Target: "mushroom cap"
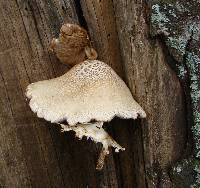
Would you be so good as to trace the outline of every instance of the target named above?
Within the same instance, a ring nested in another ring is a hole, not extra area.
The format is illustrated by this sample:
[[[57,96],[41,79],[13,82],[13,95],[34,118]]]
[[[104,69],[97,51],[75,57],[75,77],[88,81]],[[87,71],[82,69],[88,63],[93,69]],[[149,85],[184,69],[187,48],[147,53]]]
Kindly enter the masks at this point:
[[[87,31],[78,25],[74,24],[70,24],[68,23],[61,26],[59,37],[56,39],[54,38],[51,42],[50,46],[50,50],[55,53],[58,58],[61,62],[65,64],[74,65],[83,61],[87,59],[95,59],[97,58],[97,54],[95,50],[91,47],[91,45]]]
[[[147,117],[141,106],[134,100],[130,91],[122,79],[115,73],[113,69],[103,62],[96,60],[87,60],[73,67],[65,74],[57,78],[37,82],[30,84],[27,88],[26,96],[31,100],[29,104],[33,112],[37,113],[37,116],[45,119],[53,123],[59,123],[57,122],[67,121],[69,125],[75,125],[79,123],[87,123],[93,121],[107,122],[112,120],[115,116],[126,119],[131,118],[135,120],[138,116],[142,118]]]

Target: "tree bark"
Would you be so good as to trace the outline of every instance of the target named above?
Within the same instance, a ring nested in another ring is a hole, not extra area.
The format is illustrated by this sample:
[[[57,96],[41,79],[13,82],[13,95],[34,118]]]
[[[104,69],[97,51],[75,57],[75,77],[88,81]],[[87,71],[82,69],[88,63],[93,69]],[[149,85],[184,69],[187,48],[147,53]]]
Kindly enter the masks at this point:
[[[159,41],[149,37],[148,9],[144,1],[128,0],[112,0],[83,0],[79,1],[65,0],[33,0],[29,1],[12,0],[8,1],[0,1],[0,94],[0,187],[10,188],[49,187],[114,187],[135,187],[139,188],[156,187],[171,187],[172,183],[168,173],[171,165],[179,159],[185,149],[187,140],[187,129],[185,116],[186,112],[183,92],[178,79],[166,62],[172,61],[165,49]],[[89,31],[93,44],[99,55],[98,59],[110,65],[125,81],[131,90],[134,97],[147,113],[147,120],[138,121],[115,119],[109,123],[107,129],[120,144],[126,148],[126,152],[113,153],[107,158],[104,169],[100,172],[95,170],[97,156],[100,151],[100,146],[86,140],[77,141],[73,133],[60,134],[60,128],[36,117],[30,110],[24,95],[27,84],[37,81],[51,78],[61,75],[67,71],[67,67],[61,64],[48,50],[49,43],[53,37],[57,36],[63,22],[79,23]]]

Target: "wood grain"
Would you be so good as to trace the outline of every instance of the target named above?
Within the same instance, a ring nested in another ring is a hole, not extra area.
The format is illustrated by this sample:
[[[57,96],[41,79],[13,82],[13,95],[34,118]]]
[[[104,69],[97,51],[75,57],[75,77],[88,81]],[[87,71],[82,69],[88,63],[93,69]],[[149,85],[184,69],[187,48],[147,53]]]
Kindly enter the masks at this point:
[[[106,0],[83,0],[79,1],[67,0],[10,0],[8,1],[0,1],[0,133],[0,187],[7,188],[24,188],[75,187],[112,187],[139,188],[160,186],[166,187],[171,185],[170,180],[167,174],[171,164],[181,156],[186,140],[186,125],[184,105],[184,99],[181,87],[174,73],[169,67],[166,62],[170,60],[161,44],[148,36],[147,8],[143,1],[130,0],[126,1]],[[32,82],[51,78],[61,75],[67,71],[67,67],[61,64],[48,50],[49,43],[53,37],[57,37],[60,27],[65,22],[79,23],[87,25],[94,47],[98,50],[99,58],[113,67],[116,71],[128,84],[134,96],[147,112],[148,116],[147,120],[138,121],[115,119],[106,126],[107,131],[127,150],[118,154],[112,153],[106,160],[105,168],[100,172],[95,170],[97,156],[100,151],[100,146],[86,140],[80,141],[75,138],[73,133],[60,133],[60,128],[36,117],[30,110],[24,95],[27,85]]]
[[[12,1],[0,1],[1,36],[0,63],[0,88],[1,109],[0,112],[0,160],[0,187],[12,188],[19,187],[79,187],[83,187],[96,185],[96,178],[95,163],[96,157],[95,148],[92,143],[81,142],[76,140],[73,134],[61,134],[59,128],[36,117],[30,110],[25,99],[24,93],[26,87],[29,83],[58,76],[67,71],[67,67],[59,63],[53,55],[48,52],[48,47],[52,37],[58,34],[61,24],[65,21],[79,22],[75,11],[74,2],[70,1]]]
[[[120,1],[113,0],[118,34],[119,38],[124,69],[128,84],[133,94],[137,100],[147,112],[147,119],[142,122],[142,128],[143,136],[146,182],[148,187],[172,187],[172,183],[168,174],[170,169],[170,165],[180,158],[183,154],[186,147],[187,137],[187,122],[185,113],[184,96],[181,86],[175,73],[170,68],[167,62],[174,61],[169,57],[168,53],[158,40],[149,37],[148,9],[146,1],[128,0],[129,1],[118,0]]]
[[[83,11],[84,16],[86,20],[89,32],[94,45],[98,49],[99,58],[108,64],[124,79],[125,77],[123,66],[123,62],[121,58],[120,48],[114,11],[113,4],[111,0],[106,1],[86,0],[82,0],[81,3]],[[142,130],[136,121],[129,121],[116,119],[109,124],[111,131],[114,135],[116,140],[126,148],[126,151],[118,154],[113,154],[115,159],[117,178],[120,187],[145,187],[145,177],[143,155],[142,134]]]

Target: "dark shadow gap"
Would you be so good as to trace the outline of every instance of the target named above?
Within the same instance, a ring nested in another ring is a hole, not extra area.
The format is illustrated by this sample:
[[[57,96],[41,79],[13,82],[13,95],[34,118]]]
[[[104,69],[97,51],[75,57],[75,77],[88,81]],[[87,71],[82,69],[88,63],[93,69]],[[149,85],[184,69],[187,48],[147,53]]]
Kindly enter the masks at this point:
[[[76,0],[74,1],[76,12],[78,17],[79,23],[81,26],[87,30],[88,30],[87,22],[86,21],[84,17],[81,5],[80,0]]]

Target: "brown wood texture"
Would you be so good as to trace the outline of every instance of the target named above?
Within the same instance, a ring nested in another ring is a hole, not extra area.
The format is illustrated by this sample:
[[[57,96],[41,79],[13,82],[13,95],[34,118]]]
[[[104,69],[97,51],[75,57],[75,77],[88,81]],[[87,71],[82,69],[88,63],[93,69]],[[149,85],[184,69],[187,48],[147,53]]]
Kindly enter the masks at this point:
[[[155,187],[159,186],[170,187],[172,186],[170,178],[168,174],[170,165],[180,158],[186,148],[187,130],[184,101],[184,96],[178,79],[175,74],[170,68],[167,63],[170,59],[160,43],[154,39],[150,38],[148,27],[148,10],[145,1],[129,0],[130,1],[118,0],[99,1],[91,0],[83,0],[81,4],[90,34],[95,46],[100,54],[98,57],[110,65],[124,78],[136,99],[144,108],[148,115],[147,119],[143,121],[141,127],[137,127],[136,132],[131,132],[126,121],[113,123],[113,130],[117,135],[117,140],[120,140],[126,147],[128,151],[123,154],[119,155],[119,159],[120,169],[119,173],[122,178],[121,183],[122,187]],[[128,122],[134,125],[134,122]]]
[[[82,0],[81,3],[84,17],[85,17],[90,35],[95,47],[98,51],[99,59],[102,60],[108,64],[123,78],[125,77],[123,70],[123,66],[120,51],[119,41],[118,38],[114,12],[112,1],[100,1]],[[112,131],[114,134],[116,139],[120,144],[126,148],[126,152],[122,152],[118,155],[114,154],[116,161],[116,171],[118,179],[119,186],[124,187],[145,187],[145,177],[143,155],[142,135],[142,131],[141,126],[137,125],[136,121],[127,121],[118,119],[111,123]]]
[[[186,128],[183,93],[177,78],[166,63],[169,59],[159,42],[149,37],[146,7],[143,1],[103,0],[83,0],[79,1],[65,0],[13,0],[5,1],[1,0],[0,5],[0,138],[0,187],[7,188],[21,188],[78,187],[111,187],[115,188],[119,187],[132,188],[155,187],[161,185],[165,187],[170,186],[170,180],[167,174],[169,166],[179,158],[185,146]],[[79,22],[88,28],[93,43],[99,54],[99,58],[113,67],[116,71],[127,83],[136,99],[144,108],[149,116],[146,120],[138,121],[114,119],[106,128],[122,146],[126,147],[126,151],[117,154],[112,152],[106,160],[105,168],[100,172],[95,170],[96,162],[100,147],[87,140],[80,141],[75,138],[73,133],[60,133],[60,128],[36,117],[30,110],[24,95],[26,87],[29,83],[54,77],[62,74],[67,71],[67,67],[61,64],[48,50],[49,43],[53,37],[57,36],[61,25],[65,22]]]
[[[148,22],[148,8],[144,1],[130,0],[126,1],[120,0],[113,0],[118,34],[126,78],[129,86],[138,102],[143,106],[147,113],[147,120],[142,122],[143,132],[144,153],[147,187],[172,187],[171,181],[169,175],[169,171],[170,165],[180,158],[183,154],[186,147],[187,133],[187,127],[184,102],[184,95],[177,77],[173,71],[169,67],[167,62],[172,61],[169,57],[167,52],[163,46],[156,40],[149,37]]]

